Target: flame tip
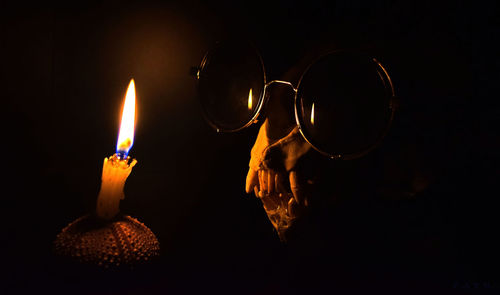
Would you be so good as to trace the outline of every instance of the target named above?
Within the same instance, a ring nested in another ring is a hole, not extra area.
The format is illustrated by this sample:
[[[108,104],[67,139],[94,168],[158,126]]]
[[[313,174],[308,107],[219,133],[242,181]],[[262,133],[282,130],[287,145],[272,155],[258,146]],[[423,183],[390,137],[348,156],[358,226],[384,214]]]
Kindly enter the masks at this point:
[[[130,82],[127,90],[123,107],[122,112],[120,128],[117,144],[117,152],[127,155],[129,151],[133,144],[134,137],[135,121],[135,85],[133,77]]]

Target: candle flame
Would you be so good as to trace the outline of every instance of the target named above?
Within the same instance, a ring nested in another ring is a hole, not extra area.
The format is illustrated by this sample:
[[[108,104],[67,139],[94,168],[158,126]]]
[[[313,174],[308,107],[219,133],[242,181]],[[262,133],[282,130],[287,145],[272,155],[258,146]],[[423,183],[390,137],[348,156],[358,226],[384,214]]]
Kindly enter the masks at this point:
[[[251,110],[252,110],[253,106],[253,100],[252,91],[252,87],[249,91],[248,102],[248,109]]]
[[[135,116],[135,86],[134,81],[132,78],[128,87],[122,112],[120,129],[117,144],[117,153],[121,154],[126,157],[133,144],[134,138]]]
[[[313,102],[312,107],[310,121],[312,125],[314,125],[315,109],[315,105]]]

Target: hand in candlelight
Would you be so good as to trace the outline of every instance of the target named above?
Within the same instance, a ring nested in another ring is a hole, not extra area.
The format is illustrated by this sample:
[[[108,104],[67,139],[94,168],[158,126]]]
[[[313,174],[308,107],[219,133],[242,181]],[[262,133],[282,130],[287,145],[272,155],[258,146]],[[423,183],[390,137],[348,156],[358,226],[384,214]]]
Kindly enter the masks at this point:
[[[302,216],[306,210],[309,200],[310,183],[301,177],[301,172],[297,168],[297,163],[310,149],[310,145],[304,141],[295,127],[287,136],[279,140],[274,141],[269,138],[267,133],[268,121],[266,120],[261,128],[255,144],[251,153],[250,167],[246,179],[246,193],[254,192],[256,197],[260,199],[267,214],[269,219],[277,231],[281,239],[285,241],[285,233],[292,225],[294,221]],[[280,155],[281,161],[277,161],[277,155]]]

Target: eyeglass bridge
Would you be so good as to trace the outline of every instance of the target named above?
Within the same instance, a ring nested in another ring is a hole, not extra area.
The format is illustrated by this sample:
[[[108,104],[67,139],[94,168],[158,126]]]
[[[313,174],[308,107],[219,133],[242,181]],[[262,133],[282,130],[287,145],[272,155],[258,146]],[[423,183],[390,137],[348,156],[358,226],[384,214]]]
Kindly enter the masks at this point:
[[[293,85],[291,82],[280,80],[274,80],[267,82],[265,85],[265,87],[268,87],[273,84],[279,84],[286,85],[290,86],[293,90],[295,92],[297,92],[297,90]]]

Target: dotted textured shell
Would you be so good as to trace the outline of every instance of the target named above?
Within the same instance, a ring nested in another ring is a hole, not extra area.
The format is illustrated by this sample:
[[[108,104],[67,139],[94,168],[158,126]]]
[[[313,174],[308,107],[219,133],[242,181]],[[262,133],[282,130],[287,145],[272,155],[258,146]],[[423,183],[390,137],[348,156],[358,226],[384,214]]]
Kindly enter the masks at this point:
[[[64,228],[57,236],[54,242],[54,247],[55,253],[61,256],[70,258],[83,263],[98,265],[105,268],[121,266],[131,266],[147,262],[158,256],[159,256],[159,243],[153,232],[142,223],[136,219],[129,216],[119,216],[110,221],[101,221],[90,215],[86,215],[77,219]]]

